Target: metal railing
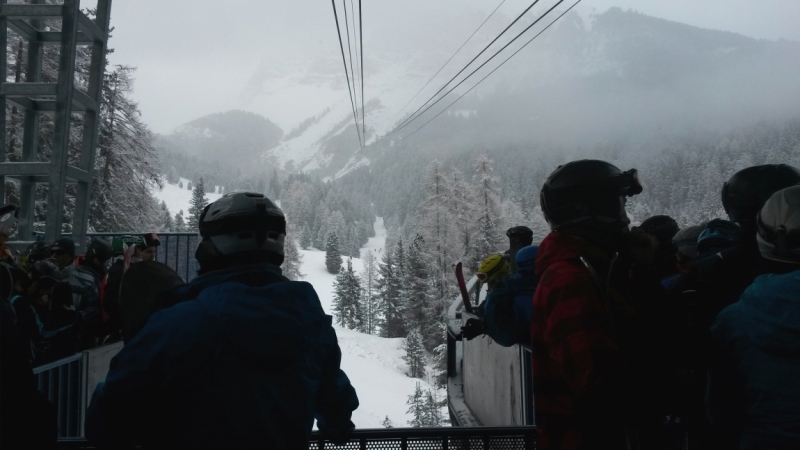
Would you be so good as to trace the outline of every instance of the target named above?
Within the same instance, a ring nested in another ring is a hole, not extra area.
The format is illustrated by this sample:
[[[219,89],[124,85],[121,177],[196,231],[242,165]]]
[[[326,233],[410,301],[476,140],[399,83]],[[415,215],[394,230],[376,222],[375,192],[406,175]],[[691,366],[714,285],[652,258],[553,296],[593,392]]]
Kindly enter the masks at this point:
[[[95,389],[99,382],[105,379],[108,371],[111,358],[116,355],[123,346],[122,341],[81,352],[69,357],[33,368],[33,372],[37,379],[38,389],[56,406],[58,421],[58,439],[79,439],[84,437],[85,414]]]
[[[470,317],[476,317],[464,311],[463,300],[459,297],[451,304],[447,314],[447,339],[448,407],[453,425],[460,426],[490,425],[495,426],[535,425],[534,406],[531,366],[531,348],[524,346],[502,347],[495,343],[487,336],[462,341],[460,326]],[[470,298],[477,299],[481,285],[479,280],[474,277],[466,283]]]
[[[199,235],[196,233],[157,233],[162,244],[157,248],[156,255],[156,261],[163,263],[175,270],[182,277],[185,282],[189,282],[196,277],[199,266],[194,256],[195,251],[199,242]],[[87,242],[93,238],[99,238],[106,239],[109,243],[116,237],[127,235],[143,235],[146,233],[140,232],[115,232],[111,233],[87,233]],[[37,232],[35,234],[38,239],[43,238],[43,233]],[[62,237],[71,237],[71,233],[63,233]]]
[[[355,430],[348,441],[341,446],[337,446],[326,440],[317,432],[312,433],[308,450],[322,450],[327,449],[350,450],[382,449],[387,450],[409,450],[413,449],[436,450],[536,450],[536,431],[534,427],[443,427],[441,428],[400,428]],[[59,448],[66,450],[73,450],[91,448],[103,449],[105,447],[93,446],[85,440],[59,441]],[[269,448],[269,443],[265,443],[264,448]],[[148,450],[145,445],[141,450]]]

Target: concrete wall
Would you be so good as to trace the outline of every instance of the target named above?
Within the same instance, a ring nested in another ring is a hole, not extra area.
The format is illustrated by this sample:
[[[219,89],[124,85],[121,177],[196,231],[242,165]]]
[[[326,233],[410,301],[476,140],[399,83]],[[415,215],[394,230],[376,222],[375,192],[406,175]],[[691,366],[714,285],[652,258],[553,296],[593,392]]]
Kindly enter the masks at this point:
[[[502,347],[485,336],[468,341],[463,340],[463,387],[466,404],[483,426],[502,426],[525,425],[524,414],[525,405],[523,399],[524,391],[522,369],[523,360],[518,346]]]

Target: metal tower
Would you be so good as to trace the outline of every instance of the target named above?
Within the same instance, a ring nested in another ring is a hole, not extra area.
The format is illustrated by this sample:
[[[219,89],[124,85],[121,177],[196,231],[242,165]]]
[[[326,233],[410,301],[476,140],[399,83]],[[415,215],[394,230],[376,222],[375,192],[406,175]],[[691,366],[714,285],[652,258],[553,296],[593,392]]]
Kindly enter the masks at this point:
[[[48,243],[60,238],[67,183],[78,185],[71,233],[79,252],[85,245],[100,116],[100,106],[108,36],[111,0],[98,0],[95,21],[80,11],[80,0],[64,0],[63,4],[44,4],[45,0],[31,0],[31,4],[7,4],[7,0],[0,0],[0,93],[0,123],[3,131],[0,141],[0,203],[5,197],[6,177],[18,180],[20,188],[19,241],[29,241],[33,236],[35,188],[37,184],[48,184],[45,237]],[[6,81],[8,32],[9,28],[28,42],[27,67],[25,82],[15,83]],[[6,162],[6,112],[7,100],[24,110],[21,162]],[[53,113],[54,132],[50,162],[38,162],[39,119],[41,113]],[[57,83],[42,83],[43,45],[60,45]],[[70,164],[68,156],[71,118],[73,113],[83,113],[84,125],[77,166]],[[91,47],[91,58],[87,85],[84,90],[75,85],[75,68],[78,45]],[[50,31],[44,20],[61,20],[61,31]]]

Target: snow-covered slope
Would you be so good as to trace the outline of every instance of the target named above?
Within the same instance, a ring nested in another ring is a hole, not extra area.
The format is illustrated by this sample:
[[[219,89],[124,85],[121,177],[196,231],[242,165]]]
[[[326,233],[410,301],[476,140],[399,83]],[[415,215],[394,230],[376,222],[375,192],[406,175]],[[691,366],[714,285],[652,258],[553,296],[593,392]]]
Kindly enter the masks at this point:
[[[153,194],[159,202],[165,202],[170,212],[173,216],[182,210],[185,217],[188,213],[192,192],[187,187],[190,180],[181,177],[179,182],[183,185],[182,189],[178,184],[171,184],[164,180],[164,188],[160,190],[154,190]],[[219,187],[212,188],[207,186],[206,198],[211,202],[220,198],[222,194],[218,193]]]
[[[387,415],[396,427],[404,427],[411,418],[406,412],[408,395],[413,393],[416,383],[420,382],[423,389],[433,388],[428,382],[405,376],[406,365],[402,359],[404,353],[401,347],[404,338],[390,339],[365,334],[335,326],[343,356],[341,366],[350,379],[358,394],[360,405],[353,415],[353,421],[358,428],[380,428]],[[303,257],[301,272],[305,274],[304,280],[312,284],[319,295],[323,307],[329,315],[332,310],[333,290],[332,286],[335,276],[328,273],[325,266],[325,252],[316,250],[301,250]],[[379,258],[385,243],[385,229],[381,218],[375,224],[376,234],[362,250],[362,256],[366,251],[374,252]],[[353,269],[360,272],[363,267],[361,259],[353,258]]]

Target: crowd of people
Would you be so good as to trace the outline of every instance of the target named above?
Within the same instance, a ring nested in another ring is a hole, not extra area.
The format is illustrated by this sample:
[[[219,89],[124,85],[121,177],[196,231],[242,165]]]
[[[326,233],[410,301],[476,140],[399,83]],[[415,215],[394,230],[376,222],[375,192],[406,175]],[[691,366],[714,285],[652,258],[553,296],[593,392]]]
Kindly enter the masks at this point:
[[[532,230],[522,226],[509,229],[510,251],[488,257],[479,267],[478,278],[489,286],[488,296],[462,328],[465,339],[487,334],[503,345],[530,344],[538,449],[790,449],[800,444],[800,247],[800,169],[785,165],[761,165],[736,172],[722,187],[722,204],[729,217],[681,228],[674,219],[660,214],[631,227],[625,208],[627,198],[643,192],[636,169],[624,172],[603,160],[579,160],[558,167],[541,187],[540,205],[552,232],[534,246]],[[207,206],[199,220],[198,279],[165,290],[160,303],[127,336],[119,314],[121,286],[132,262],[153,259],[158,242],[156,235],[121,237],[110,244],[94,239],[83,256],[75,257],[75,244],[67,239],[33,245],[19,261],[6,249],[0,262],[3,322],[3,439],[9,443],[8,423],[20,424],[37,410],[40,417],[53,417],[52,406],[37,396],[29,364],[53,360],[85,348],[125,337],[125,346],[114,360],[105,382],[97,387],[88,411],[85,435],[98,444],[140,443],[179,448],[298,448],[306,445],[313,423],[334,442],[345,442],[354,425],[349,418],[358,405],[357,393],[340,367],[341,354],[331,322],[309,283],[290,281],[281,275],[286,225],[282,211],[260,193],[232,193]],[[12,234],[16,208],[0,208],[0,245]],[[27,399],[9,416],[9,401]],[[52,427],[45,426],[36,436],[52,436]]]
[[[151,233],[143,236],[126,235],[114,238],[111,244],[97,237],[89,243],[84,254],[76,255],[76,244],[70,238],[62,238],[50,244],[40,240],[32,244],[25,253],[16,255],[4,247],[0,265],[2,299],[8,304],[16,330],[23,343],[28,361],[35,366],[45,364],[103,344],[118,341],[122,338],[119,310],[119,289],[126,252],[129,262],[152,261],[160,242],[156,234]],[[14,230],[16,219],[16,207],[7,205],[4,223],[0,232],[0,241],[3,245]]]
[[[721,186],[722,205],[729,216],[682,228],[667,215],[654,216],[631,228],[625,209],[626,199],[643,191],[636,169],[625,172],[604,161],[582,160],[565,164],[551,174],[541,189],[541,208],[553,231],[540,243],[519,249],[519,240],[532,245],[531,231],[519,226],[508,231],[512,249],[505,255],[492,255],[481,264],[478,275],[490,288],[487,297],[461,330],[467,340],[486,334],[502,345],[531,345],[534,401],[540,449],[618,448],[623,449],[800,449],[800,276],[800,169],[786,165],[761,165],[740,170]]]

